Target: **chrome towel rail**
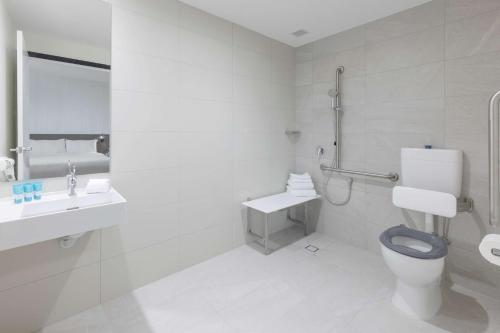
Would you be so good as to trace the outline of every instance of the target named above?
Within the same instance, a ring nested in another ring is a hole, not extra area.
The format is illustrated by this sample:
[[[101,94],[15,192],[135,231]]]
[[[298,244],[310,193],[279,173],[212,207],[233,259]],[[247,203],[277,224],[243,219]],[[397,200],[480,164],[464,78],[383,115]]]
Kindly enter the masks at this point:
[[[352,170],[343,169],[339,168],[324,166],[326,165],[321,164],[319,168],[323,171],[329,171],[341,173],[359,175],[376,178],[387,179],[391,181],[395,182],[399,180],[399,175],[396,173],[383,174],[368,172]]]
[[[499,139],[498,126],[498,115],[500,99],[500,91],[497,91],[491,98],[489,102],[489,217],[490,225],[496,226],[498,222],[499,188],[499,149],[498,145]]]

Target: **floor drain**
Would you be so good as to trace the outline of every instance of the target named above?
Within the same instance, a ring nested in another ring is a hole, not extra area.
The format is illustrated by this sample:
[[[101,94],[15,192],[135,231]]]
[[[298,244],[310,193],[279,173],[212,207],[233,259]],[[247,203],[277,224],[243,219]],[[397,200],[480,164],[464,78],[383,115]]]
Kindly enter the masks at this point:
[[[313,253],[317,252],[319,249],[319,248],[313,245],[308,245],[304,248],[307,250]]]

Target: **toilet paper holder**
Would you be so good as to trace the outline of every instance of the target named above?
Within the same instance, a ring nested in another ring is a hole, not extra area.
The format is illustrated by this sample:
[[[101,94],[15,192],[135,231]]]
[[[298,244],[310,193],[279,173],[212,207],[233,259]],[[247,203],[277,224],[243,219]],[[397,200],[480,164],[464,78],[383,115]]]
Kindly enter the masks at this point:
[[[484,236],[479,245],[479,251],[483,258],[492,264],[497,265],[495,266],[500,266],[500,234],[488,234]]]

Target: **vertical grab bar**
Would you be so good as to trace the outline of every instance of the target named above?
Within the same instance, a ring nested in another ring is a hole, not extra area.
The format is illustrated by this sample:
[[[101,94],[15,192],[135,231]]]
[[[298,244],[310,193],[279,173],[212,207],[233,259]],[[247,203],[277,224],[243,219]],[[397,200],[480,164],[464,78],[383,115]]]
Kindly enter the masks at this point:
[[[490,225],[495,226],[498,224],[499,202],[499,148],[499,142],[498,119],[500,97],[500,90],[491,97],[489,104],[489,129],[488,127],[489,135],[489,219]]]

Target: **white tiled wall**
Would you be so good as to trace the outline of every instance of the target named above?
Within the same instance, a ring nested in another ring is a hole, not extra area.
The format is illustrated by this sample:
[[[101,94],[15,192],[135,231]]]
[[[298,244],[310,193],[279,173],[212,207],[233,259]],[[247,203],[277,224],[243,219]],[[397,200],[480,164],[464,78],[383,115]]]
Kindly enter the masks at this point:
[[[114,186],[129,200],[129,224],[88,234],[71,249],[60,249],[56,240],[0,253],[0,332],[27,332],[90,307],[242,244],[245,229],[240,206],[241,201],[283,190],[288,171],[294,169],[295,157],[294,146],[284,134],[286,128],[295,125],[294,92],[295,70],[293,49],[270,39],[172,0],[113,0],[112,85],[112,179]],[[60,179],[46,181],[47,190],[63,188],[64,182]],[[9,187],[1,186],[0,192],[9,196]],[[78,178],[81,185],[90,176]]]
[[[400,171],[400,147],[421,147],[428,143],[438,147],[462,149],[465,153],[463,195],[475,199],[474,213],[462,213],[451,222],[451,244],[448,265],[452,280],[469,285],[493,295],[500,296],[500,273],[480,257],[477,247],[482,236],[489,231],[487,200],[487,122],[488,100],[492,93],[500,88],[500,2],[488,0],[435,0],[426,4],[315,42],[296,49],[296,114],[297,126],[303,133],[297,144],[297,170],[312,172],[318,184],[323,182],[315,155],[317,145],[323,145],[327,150],[325,161],[330,160],[333,153],[333,123],[327,91],[334,87],[335,69],[340,64],[346,68],[342,77],[343,103],[343,167],[381,172]],[[324,202],[320,208],[318,230],[379,252],[378,235],[387,227],[403,223],[413,226],[420,226],[423,219],[422,215],[395,208],[391,202],[391,184],[368,179],[355,178],[351,201],[346,206],[336,207]],[[337,201],[345,195],[345,183],[334,177],[328,189]]]

